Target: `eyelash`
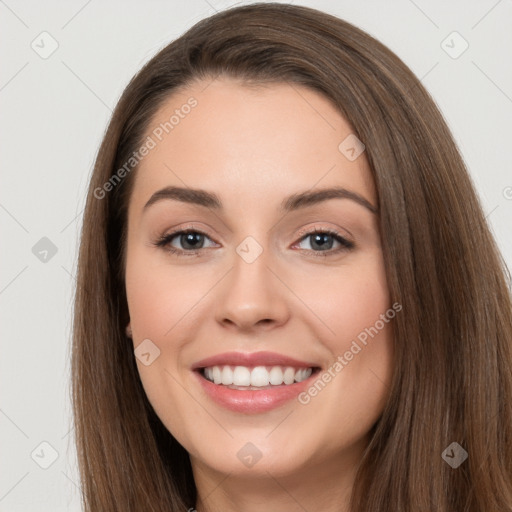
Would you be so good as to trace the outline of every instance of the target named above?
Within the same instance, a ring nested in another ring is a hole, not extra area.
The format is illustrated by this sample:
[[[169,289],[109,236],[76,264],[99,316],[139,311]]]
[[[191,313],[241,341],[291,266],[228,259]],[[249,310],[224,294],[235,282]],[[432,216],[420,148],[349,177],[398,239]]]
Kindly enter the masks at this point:
[[[314,230],[300,233],[300,241],[310,236],[317,234],[326,234],[335,238],[341,245],[341,247],[337,249],[332,249],[325,251],[320,251],[306,250],[314,253],[314,256],[323,258],[335,255],[341,252],[345,252],[354,249],[355,245],[354,243],[346,239],[334,230],[326,229],[319,229],[315,228]],[[184,250],[174,248],[169,244],[173,239],[179,235],[190,234],[199,234],[211,238],[205,233],[196,229],[188,228],[190,229],[179,230],[159,237],[153,244],[158,247],[163,248],[170,253],[180,257],[198,256],[198,254],[201,249],[184,251]]]

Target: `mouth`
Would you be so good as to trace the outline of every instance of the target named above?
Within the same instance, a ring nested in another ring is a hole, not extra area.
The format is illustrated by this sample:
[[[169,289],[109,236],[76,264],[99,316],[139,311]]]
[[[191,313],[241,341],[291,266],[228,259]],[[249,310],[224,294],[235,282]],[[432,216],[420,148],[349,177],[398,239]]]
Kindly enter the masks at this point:
[[[210,357],[193,365],[192,370],[196,375],[203,390],[209,398],[219,405],[235,412],[250,413],[261,413],[285,404],[298,396],[322,369],[314,363],[301,361],[285,356],[268,352],[248,353],[240,353],[232,352]]]
[[[202,377],[218,386],[220,385],[239,390],[254,390],[271,389],[276,386],[288,386],[305,381],[314,373],[319,371],[318,367],[297,368],[290,366],[257,366],[253,367],[245,366],[216,365],[202,368],[198,370]]]

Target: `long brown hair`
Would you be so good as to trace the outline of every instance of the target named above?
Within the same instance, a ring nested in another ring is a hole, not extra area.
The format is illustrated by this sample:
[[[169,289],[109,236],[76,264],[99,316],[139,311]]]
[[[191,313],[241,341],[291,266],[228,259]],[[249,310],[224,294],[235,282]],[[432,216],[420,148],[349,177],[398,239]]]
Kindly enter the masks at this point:
[[[422,84],[397,56],[365,32],[334,16],[306,7],[268,3],[235,7],[201,21],[154,56],[130,82],[118,103],[98,153],[87,196],[79,254],[73,330],[72,363],[72,395],[78,457],[85,511],[184,511],[195,505],[196,491],[188,454],[162,424],[148,401],[139,378],[131,341],[125,333],[128,316],[124,277],[127,208],[136,167],[114,183],[112,178],[142,144],[156,110],[171,93],[195,80],[225,75],[250,83],[288,83],[309,87],[330,99],[364,145],[377,190],[382,246],[390,298],[403,306],[403,314],[395,316],[395,370],[388,400],[359,467],[351,503],[352,512],[512,511],[512,310],[510,275],[488,227],[477,194],[445,121]],[[457,469],[448,464],[441,454],[455,441],[469,456]]]

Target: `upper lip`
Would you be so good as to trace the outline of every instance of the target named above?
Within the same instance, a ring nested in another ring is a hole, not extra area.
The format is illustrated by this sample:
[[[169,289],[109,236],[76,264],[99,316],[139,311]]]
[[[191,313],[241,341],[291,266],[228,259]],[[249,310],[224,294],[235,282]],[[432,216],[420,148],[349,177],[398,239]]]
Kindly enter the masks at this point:
[[[314,368],[318,366],[315,363],[298,360],[288,356],[272,352],[264,351],[250,353],[238,352],[228,352],[219,354],[200,360],[192,365],[192,370],[208,367],[225,365],[254,367],[255,366],[288,366],[296,368]]]

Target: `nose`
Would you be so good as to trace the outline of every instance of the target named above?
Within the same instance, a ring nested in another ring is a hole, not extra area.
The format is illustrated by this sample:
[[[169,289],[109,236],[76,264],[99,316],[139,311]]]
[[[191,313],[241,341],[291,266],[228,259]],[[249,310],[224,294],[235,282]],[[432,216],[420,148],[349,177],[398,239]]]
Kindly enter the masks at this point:
[[[259,330],[269,330],[285,324],[290,316],[289,303],[290,293],[279,274],[278,269],[272,267],[267,256],[267,252],[263,251],[251,264],[235,253],[233,267],[219,285],[221,286],[217,295],[216,319],[223,327],[238,331],[251,332]]]

